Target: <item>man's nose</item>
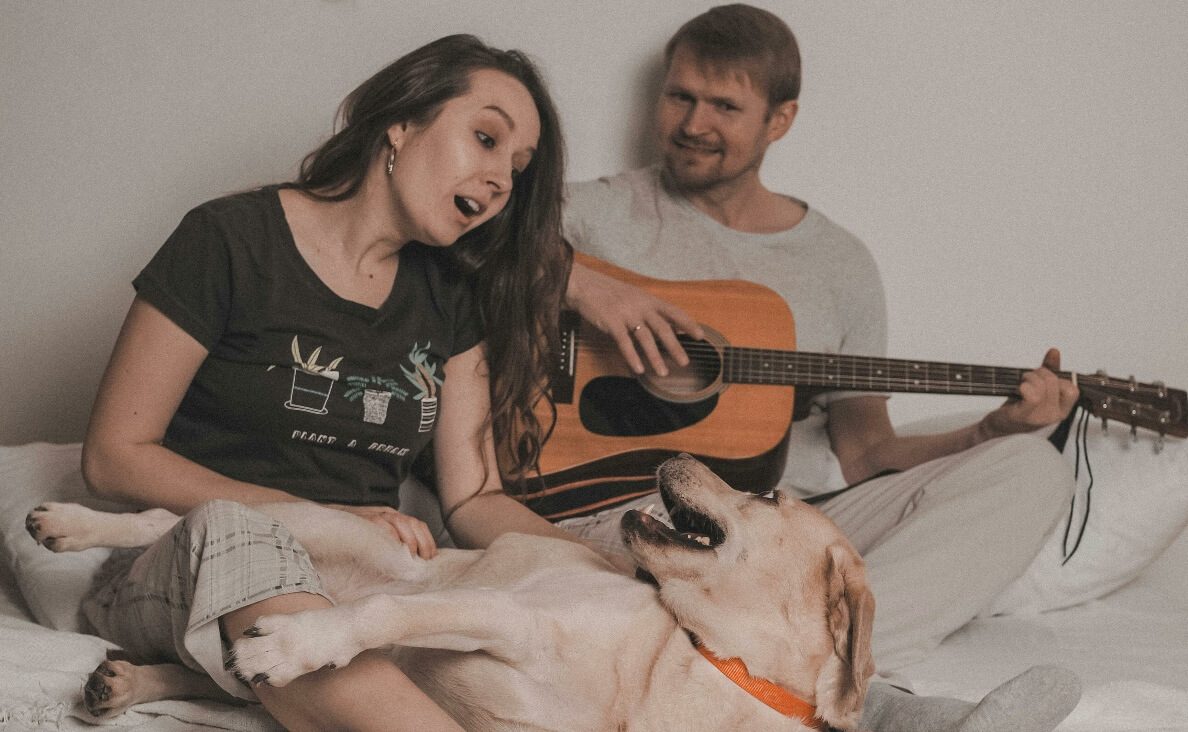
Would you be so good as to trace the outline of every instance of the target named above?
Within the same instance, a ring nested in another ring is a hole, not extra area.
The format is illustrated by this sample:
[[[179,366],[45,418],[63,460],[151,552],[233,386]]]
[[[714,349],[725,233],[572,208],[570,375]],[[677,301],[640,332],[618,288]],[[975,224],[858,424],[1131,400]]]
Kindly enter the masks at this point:
[[[710,127],[708,110],[704,104],[698,103],[693,103],[689,108],[681,124],[681,130],[686,136],[693,137],[699,136],[709,131]]]

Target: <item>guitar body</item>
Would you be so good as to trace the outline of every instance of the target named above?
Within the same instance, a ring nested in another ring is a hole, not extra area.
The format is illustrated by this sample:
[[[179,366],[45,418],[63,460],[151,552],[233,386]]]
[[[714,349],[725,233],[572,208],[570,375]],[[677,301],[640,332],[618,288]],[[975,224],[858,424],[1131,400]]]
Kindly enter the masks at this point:
[[[826,353],[796,352],[793,316],[783,299],[766,287],[745,281],[665,281],[641,276],[578,253],[574,256],[585,266],[631,284],[682,308],[706,327],[706,341],[682,340],[692,363],[684,368],[669,362],[669,377],[635,376],[628,369],[614,341],[568,312],[562,314],[563,355],[549,383],[557,411],[557,423],[540,456],[539,473],[527,479],[526,491],[516,496],[539,514],[553,520],[596,512],[654,491],[654,470],[663,460],[683,451],[698,457],[736,489],[762,493],[774,487],[782,475],[794,408],[794,389],[932,393],[1017,397],[1025,369]],[[1188,392],[1155,383],[1059,371],[1055,374],[1079,387],[1079,405],[1092,415],[1157,432],[1157,450],[1166,435],[1188,438]],[[545,404],[537,415],[546,426],[553,419]]]
[[[666,458],[683,451],[697,456],[737,488],[762,492],[774,487],[783,471],[787,435],[793,415],[794,390],[793,386],[724,384],[714,378],[715,363],[703,375],[674,367],[668,380],[651,375],[637,379],[627,366],[614,341],[590,325],[572,318],[568,328],[563,326],[566,354],[553,386],[558,422],[540,457],[540,474],[529,478],[524,502],[546,518],[557,519],[608,508],[654,489],[654,469]],[[574,256],[586,266],[636,286],[681,308],[709,328],[720,342],[743,343],[756,348],[787,351],[795,349],[795,323],[786,302],[772,290],[751,282],[723,280],[680,282],[647,278],[579,253]],[[545,425],[552,419],[544,406],[537,413]]]

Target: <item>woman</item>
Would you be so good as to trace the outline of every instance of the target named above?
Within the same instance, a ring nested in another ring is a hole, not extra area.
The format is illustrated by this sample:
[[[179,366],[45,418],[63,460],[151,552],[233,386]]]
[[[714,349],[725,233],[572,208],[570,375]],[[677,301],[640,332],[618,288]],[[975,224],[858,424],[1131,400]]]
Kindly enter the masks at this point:
[[[437,549],[425,524],[397,511],[397,487],[422,449],[431,443],[439,495],[451,534],[458,545],[481,547],[508,530],[568,536],[501,493],[492,429],[517,437],[502,459],[513,473],[532,463],[540,445],[542,427],[533,415],[569,259],[559,235],[563,157],[558,118],[536,70],[521,54],[491,49],[471,36],[449,36],[404,56],[365,82],[343,101],[337,133],[304,160],[297,181],[218,199],[192,210],[135,282],[137,291],[99,391],[84,447],[84,475],[99,496],[189,513],[172,533],[140,555],[115,562],[84,607],[98,633],[153,663],[181,663],[239,697],[252,698],[252,690],[223,670],[226,644],[252,626],[257,616],[329,606],[307,557],[280,525],[244,505],[297,499],[319,501],[387,526],[418,555],[431,558]],[[283,688],[254,687],[262,704],[287,728],[460,729],[379,653],[363,653],[346,667],[315,672]]]

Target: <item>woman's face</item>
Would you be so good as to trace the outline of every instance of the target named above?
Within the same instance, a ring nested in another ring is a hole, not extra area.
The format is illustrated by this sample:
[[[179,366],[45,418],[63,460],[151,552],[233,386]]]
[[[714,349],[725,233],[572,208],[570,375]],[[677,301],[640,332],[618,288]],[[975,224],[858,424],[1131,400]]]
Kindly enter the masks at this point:
[[[515,177],[528,165],[535,151],[540,132],[539,116],[530,93],[518,80],[497,70],[481,69],[471,73],[469,92],[446,102],[435,119],[426,126],[393,126],[388,137],[398,152],[389,179],[399,225],[406,236],[430,245],[449,246],[464,233],[489,220],[506,205]]]

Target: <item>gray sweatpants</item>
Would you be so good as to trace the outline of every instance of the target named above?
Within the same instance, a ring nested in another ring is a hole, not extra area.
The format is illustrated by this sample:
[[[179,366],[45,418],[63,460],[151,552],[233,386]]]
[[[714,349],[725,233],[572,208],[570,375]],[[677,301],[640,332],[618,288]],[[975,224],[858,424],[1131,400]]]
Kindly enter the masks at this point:
[[[1029,565],[1071,497],[1075,481],[1067,463],[1046,439],[1033,435],[1020,435],[989,441],[964,452],[925,463],[910,470],[870,480],[817,505],[842,529],[864,558],[876,605],[873,645],[876,664],[885,673],[910,664],[987,607]],[[665,508],[656,494],[596,515],[560,521],[558,525],[603,547],[607,551],[626,552],[619,535],[619,517],[628,509],[654,505],[661,513]]]

